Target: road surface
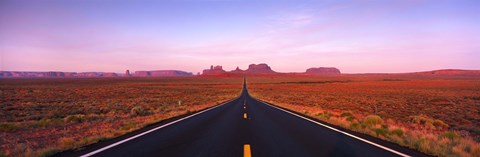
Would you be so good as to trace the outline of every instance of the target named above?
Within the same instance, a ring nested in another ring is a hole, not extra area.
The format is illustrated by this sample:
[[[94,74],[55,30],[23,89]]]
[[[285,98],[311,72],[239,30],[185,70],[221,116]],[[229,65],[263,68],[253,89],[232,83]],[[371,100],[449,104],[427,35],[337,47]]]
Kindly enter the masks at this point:
[[[58,154],[56,156],[94,156],[109,157],[132,156],[158,156],[167,157],[172,156],[191,157],[195,156],[206,157],[224,156],[229,157],[240,156],[267,157],[278,157],[283,156],[288,157],[329,156],[353,156],[370,157],[379,156],[383,157],[392,156],[424,156],[424,154],[381,140],[326,125],[259,101],[249,96],[245,83],[240,96],[226,103],[174,121],[166,122],[133,134],[116,139],[93,145],[77,151],[70,151]]]

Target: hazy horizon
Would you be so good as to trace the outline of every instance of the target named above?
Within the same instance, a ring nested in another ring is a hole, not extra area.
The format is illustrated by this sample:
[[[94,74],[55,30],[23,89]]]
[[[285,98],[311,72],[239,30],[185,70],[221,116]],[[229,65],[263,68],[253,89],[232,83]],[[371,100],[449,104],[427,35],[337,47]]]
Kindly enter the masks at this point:
[[[126,69],[123,71],[94,71],[96,70],[88,71],[70,71],[50,70],[0,70],[1,71],[5,71],[26,72],[70,72],[81,73],[96,72],[124,74],[127,70],[129,70],[130,73],[134,73],[136,71],[153,71],[172,70],[190,72],[194,75],[198,75],[196,74],[198,73],[202,74],[202,71],[210,68],[210,66],[207,68],[205,68],[197,72],[189,71],[181,69],[130,69]],[[388,74],[405,73],[426,72],[430,71],[443,70],[476,70],[480,71],[479,69],[465,69],[445,68],[442,68],[438,69],[434,69],[415,71],[394,72],[345,72],[340,69],[339,69],[342,74]],[[271,67],[273,71],[280,73],[301,73],[305,72],[308,68],[302,71],[278,71],[274,69],[274,68],[270,66]],[[236,67],[233,69],[225,69],[225,67],[222,68],[227,72],[229,72],[236,69]],[[248,65],[246,68],[241,68],[239,69],[244,70],[248,69]],[[323,66],[327,68],[333,68],[331,67]],[[311,68],[319,68],[317,67],[308,67]],[[212,65],[215,66],[217,65]]]
[[[269,1],[216,1],[212,0],[160,1],[57,1],[17,1],[5,0],[0,3],[0,71],[50,71],[83,72],[93,71],[122,73],[128,69],[132,72],[142,70],[181,70],[196,73],[208,68],[212,65],[222,65],[226,71],[234,70],[238,66],[245,71],[249,64],[267,63],[276,72],[302,72],[311,67],[336,67],[344,73],[393,73],[425,71],[443,69],[457,69],[480,70],[480,44],[480,1],[469,0],[449,1]]]

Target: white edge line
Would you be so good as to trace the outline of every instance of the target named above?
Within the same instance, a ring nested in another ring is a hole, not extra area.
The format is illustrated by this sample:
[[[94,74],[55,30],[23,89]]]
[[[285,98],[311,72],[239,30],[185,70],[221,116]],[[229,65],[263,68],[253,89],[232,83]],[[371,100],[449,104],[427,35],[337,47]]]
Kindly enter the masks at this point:
[[[275,108],[288,113],[306,120],[317,124],[332,130],[338,132],[356,139],[367,143],[380,148],[396,154],[400,156],[406,157],[410,157],[410,156],[394,150],[376,143],[372,142],[362,138],[356,136],[351,134],[337,129],[321,123],[305,117],[289,111],[275,106],[269,104],[269,103],[262,101],[264,100],[259,100],[259,102],[261,102],[267,105],[268,106]]]
[[[168,123],[163,125],[149,130],[136,135],[123,140],[117,142],[104,147],[91,152],[83,155],[79,157],[88,157],[96,154],[121,144],[131,140],[147,134],[149,133],[157,130],[168,126],[181,121],[197,115],[210,110],[214,109],[218,107],[226,104],[238,99],[240,97],[237,97],[222,104],[209,108],[191,115],[174,121]]]

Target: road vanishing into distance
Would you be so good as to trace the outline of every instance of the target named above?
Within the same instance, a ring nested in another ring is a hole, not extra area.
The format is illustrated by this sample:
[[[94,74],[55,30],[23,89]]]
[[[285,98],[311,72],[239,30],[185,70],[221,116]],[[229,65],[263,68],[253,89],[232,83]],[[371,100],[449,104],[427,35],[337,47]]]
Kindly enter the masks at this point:
[[[185,117],[170,121],[161,123],[153,127],[147,128],[130,135],[88,146],[80,150],[69,151],[58,154],[55,156],[92,156],[109,157],[132,156],[158,156],[167,157],[171,156],[192,157],[213,157],[217,156],[228,157],[242,156],[265,157],[290,157],[349,156],[372,157],[379,156],[383,157],[396,156],[425,156],[424,154],[384,141],[364,135],[356,133],[309,119],[297,114],[257,100],[249,95],[244,78],[242,94],[237,98],[222,104]]]

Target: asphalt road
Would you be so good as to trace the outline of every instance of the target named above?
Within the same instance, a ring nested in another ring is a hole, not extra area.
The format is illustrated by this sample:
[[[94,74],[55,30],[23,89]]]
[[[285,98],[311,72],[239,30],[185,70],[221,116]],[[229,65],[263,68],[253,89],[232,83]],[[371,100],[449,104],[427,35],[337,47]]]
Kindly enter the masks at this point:
[[[59,154],[57,156],[102,156],[109,157],[132,156],[183,156],[187,157],[198,156],[212,157],[217,156],[226,156],[231,157],[238,156],[269,157],[337,156],[359,156],[364,157],[385,156],[424,156],[424,154],[384,141],[367,136],[342,130],[338,128],[329,126],[309,119],[296,116],[289,112],[256,100],[249,95],[245,85],[244,89],[239,97],[229,102],[187,117],[156,126],[140,132],[115,140],[90,146],[78,151],[72,151]]]

